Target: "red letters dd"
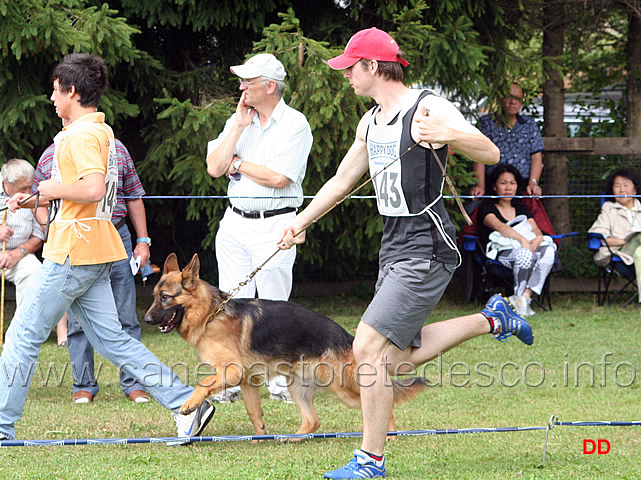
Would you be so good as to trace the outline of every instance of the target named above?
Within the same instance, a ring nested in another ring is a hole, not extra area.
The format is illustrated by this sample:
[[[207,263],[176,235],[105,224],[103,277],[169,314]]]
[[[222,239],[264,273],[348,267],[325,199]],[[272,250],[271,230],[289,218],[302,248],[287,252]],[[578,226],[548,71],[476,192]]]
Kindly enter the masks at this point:
[[[608,454],[611,446],[609,441],[604,439],[600,439],[596,441],[589,439],[583,439],[583,454],[592,454],[596,453],[601,454]]]

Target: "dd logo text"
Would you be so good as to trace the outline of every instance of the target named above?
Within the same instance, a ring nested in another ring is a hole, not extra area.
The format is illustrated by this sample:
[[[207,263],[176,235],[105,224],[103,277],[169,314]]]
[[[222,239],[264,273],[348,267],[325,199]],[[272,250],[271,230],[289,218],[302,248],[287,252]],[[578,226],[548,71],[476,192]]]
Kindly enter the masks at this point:
[[[603,439],[594,440],[588,439],[583,439],[583,454],[595,454],[593,453],[602,454],[608,454],[610,450],[610,441]]]

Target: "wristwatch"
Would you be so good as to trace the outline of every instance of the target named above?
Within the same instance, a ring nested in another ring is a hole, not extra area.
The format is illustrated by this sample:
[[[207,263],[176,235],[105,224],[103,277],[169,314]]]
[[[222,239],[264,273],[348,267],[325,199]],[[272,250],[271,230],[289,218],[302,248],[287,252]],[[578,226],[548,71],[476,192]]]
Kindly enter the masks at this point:
[[[26,249],[22,247],[18,247],[18,248],[23,255],[23,257],[27,255],[28,253]]]
[[[239,158],[233,162],[233,166],[234,170],[238,171],[240,166],[243,161],[243,160]]]
[[[534,178],[530,178],[529,180],[530,182],[534,182],[536,186],[537,184],[538,186],[538,181]]]
[[[149,246],[150,247],[152,242],[150,237],[141,237],[137,238],[137,243],[147,243]]]

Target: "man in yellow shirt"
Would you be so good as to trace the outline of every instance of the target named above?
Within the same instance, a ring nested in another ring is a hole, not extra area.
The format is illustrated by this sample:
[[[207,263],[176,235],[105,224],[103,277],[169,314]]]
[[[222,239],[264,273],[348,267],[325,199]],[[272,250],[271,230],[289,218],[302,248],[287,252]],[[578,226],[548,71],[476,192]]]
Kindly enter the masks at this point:
[[[53,161],[51,179],[41,182],[38,189],[41,202],[50,202],[52,218],[43,252],[44,262],[27,296],[15,315],[7,332],[6,341],[0,362],[0,389],[0,439],[15,439],[15,423],[21,416],[40,348],[59,319],[70,307],[95,350],[142,383],[160,404],[173,412],[180,437],[198,436],[214,414],[214,407],[207,402],[191,415],[178,414],[180,407],[194,390],[182,384],[175,373],[158,360],[143,344],[125,333],[119,321],[109,279],[112,263],[127,257],[120,237],[111,220],[115,203],[118,176],[114,137],[110,127],[104,123],[104,113],[97,112],[97,107],[107,84],[107,68],[101,58],[88,54],[69,54],[54,70],[52,99],[59,117],[71,119],[71,124],[53,138],[56,145]],[[20,208],[18,204],[28,196],[19,192],[7,203],[12,210]],[[29,378],[26,382],[9,382],[10,378]],[[34,206],[30,200],[21,207]]]

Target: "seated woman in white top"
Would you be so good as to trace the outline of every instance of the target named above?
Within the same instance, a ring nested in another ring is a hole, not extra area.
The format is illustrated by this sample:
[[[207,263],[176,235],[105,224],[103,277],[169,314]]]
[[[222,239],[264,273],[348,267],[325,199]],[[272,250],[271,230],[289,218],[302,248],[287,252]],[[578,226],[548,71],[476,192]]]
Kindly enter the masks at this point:
[[[514,294],[509,300],[514,304],[518,313],[524,317],[535,313],[531,307],[532,293],[540,295],[554,263],[556,247],[550,237],[544,237],[530,211],[514,196],[523,189],[524,181],[516,168],[508,164],[501,164],[492,173],[489,185],[491,190],[488,194],[499,196],[499,198],[484,199],[479,208],[478,220],[481,242],[489,258],[494,258],[500,263],[513,271],[514,285]]]
[[[598,217],[588,232],[601,234],[610,248],[604,246],[595,254],[594,259],[597,265],[604,266],[610,262],[611,251],[617,253],[626,265],[631,265],[635,262],[633,252],[629,245],[626,249],[620,250],[627,244],[626,239],[631,233],[641,232],[641,202],[632,196],[637,195],[641,182],[639,175],[629,168],[620,168],[610,175],[606,181],[605,190],[606,197]],[[607,197],[613,195],[628,195],[619,197]]]
[[[600,248],[595,255],[594,259],[597,265],[604,266],[609,263],[612,252],[616,253],[626,265],[630,266],[634,264],[639,292],[638,300],[641,304],[641,202],[633,196],[638,194],[641,183],[640,175],[628,168],[620,168],[608,177],[605,188],[605,195],[622,195],[618,197],[606,197],[597,220],[588,231],[592,233],[598,233],[603,236],[607,245]]]

